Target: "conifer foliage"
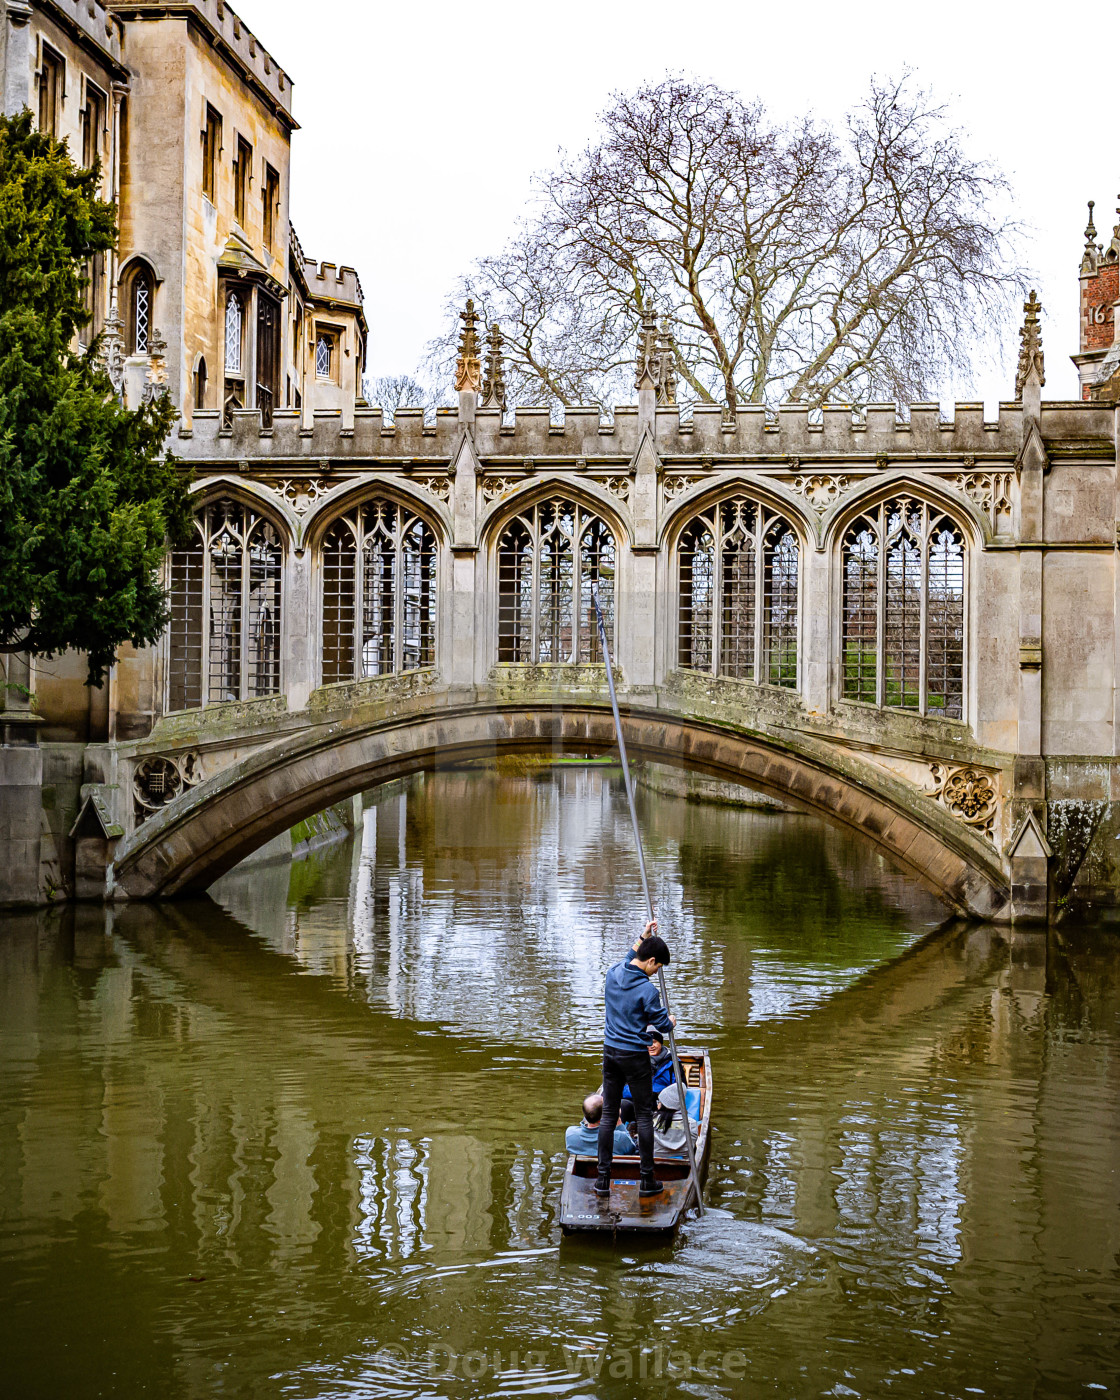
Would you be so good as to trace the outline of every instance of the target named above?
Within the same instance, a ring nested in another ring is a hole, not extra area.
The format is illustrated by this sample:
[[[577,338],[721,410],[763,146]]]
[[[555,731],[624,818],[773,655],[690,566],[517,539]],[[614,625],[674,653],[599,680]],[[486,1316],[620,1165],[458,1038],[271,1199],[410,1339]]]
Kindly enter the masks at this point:
[[[93,347],[82,352],[74,338],[90,318],[83,305],[86,260],[116,243],[115,207],[97,197],[98,171],[78,169],[64,144],[33,129],[29,111],[0,119],[0,650],[48,657],[73,647],[88,653],[90,681],[99,683],[121,643],[148,644],[161,635],[168,617],[159,574],[168,539],[180,537],[188,524],[185,489],[164,446],[176,412],[165,394],[131,412],[120,403]]]

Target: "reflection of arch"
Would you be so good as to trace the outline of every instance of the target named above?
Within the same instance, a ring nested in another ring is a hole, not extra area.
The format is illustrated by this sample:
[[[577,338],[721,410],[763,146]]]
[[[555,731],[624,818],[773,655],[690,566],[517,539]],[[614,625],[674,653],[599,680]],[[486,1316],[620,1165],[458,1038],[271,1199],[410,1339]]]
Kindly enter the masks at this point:
[[[199,891],[265,842],[316,811],[370,787],[441,763],[506,753],[610,752],[617,744],[610,707],[605,703],[560,702],[552,690],[535,702],[495,705],[490,701],[402,714],[398,703],[386,703],[376,716],[350,710],[335,724],[317,724],[281,745],[270,744],[187,792],[145,822],[120,848],[113,872],[118,890],[133,898],[150,898]],[[1010,887],[994,847],[935,803],[915,800],[910,784],[868,764],[857,768],[845,751],[832,751],[813,738],[787,731],[777,738],[630,700],[622,715],[627,747],[634,758],[670,762],[759,789],[863,834],[919,877],[959,912],[988,918],[1005,911]]]
[[[602,515],[573,498],[557,495],[527,502],[497,533],[498,615],[498,659],[500,663],[545,664],[595,662],[603,660],[593,607],[592,588],[596,588],[610,636],[613,632],[617,557],[616,535]]]
[[[426,519],[389,498],[375,497],[333,520],[322,535],[321,564],[322,682],[326,684],[360,677],[399,673],[435,664],[438,562],[435,532]]]
[[[964,719],[967,615],[967,548],[970,532],[953,513],[923,498],[923,493],[896,488],[897,495],[880,491],[847,514],[837,534],[840,560],[840,694],[845,699],[954,720]]]
[[[228,494],[207,502],[196,512],[191,540],[173,550],[170,558],[169,709],[174,711],[227,701],[250,699],[280,692],[280,661],[283,547],[281,533],[270,519]]]
[[[799,573],[801,542],[792,522],[745,495],[735,494],[717,501],[684,525],[677,542],[678,622],[677,660],[682,668],[791,688],[797,687]]]
[[[137,256],[129,261],[120,278],[120,304],[124,313],[126,354],[131,355],[148,355],[155,324],[155,302],[157,279],[152,265],[144,258]]]

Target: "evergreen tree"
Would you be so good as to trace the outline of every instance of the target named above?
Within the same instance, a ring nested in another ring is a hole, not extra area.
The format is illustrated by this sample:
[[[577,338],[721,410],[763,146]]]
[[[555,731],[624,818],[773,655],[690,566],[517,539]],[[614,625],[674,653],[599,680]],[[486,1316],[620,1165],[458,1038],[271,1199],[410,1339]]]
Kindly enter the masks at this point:
[[[185,488],[164,446],[176,413],[165,394],[130,412],[118,400],[93,345],[86,353],[76,347],[76,332],[90,321],[83,302],[86,260],[116,245],[115,207],[97,197],[99,171],[78,169],[64,144],[33,128],[29,111],[0,118],[0,650],[48,657],[74,647],[88,654],[90,681],[99,684],[121,643],[149,644],[163,632],[169,614],[158,576],[168,540],[181,537],[188,524]]]

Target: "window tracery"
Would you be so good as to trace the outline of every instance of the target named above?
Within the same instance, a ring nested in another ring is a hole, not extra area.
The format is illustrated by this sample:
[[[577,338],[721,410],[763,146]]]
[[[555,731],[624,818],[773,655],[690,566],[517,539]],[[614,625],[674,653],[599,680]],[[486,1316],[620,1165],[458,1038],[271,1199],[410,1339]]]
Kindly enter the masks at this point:
[[[790,522],[743,495],[721,501],[690,521],[681,534],[678,549],[678,665],[685,669],[792,689],[798,685],[799,540]]]
[[[526,664],[597,663],[603,660],[591,589],[596,587],[609,638],[613,638],[617,550],[614,534],[603,519],[576,503],[558,497],[534,504],[509,522],[498,539],[498,661]]]
[[[322,681],[326,684],[363,677],[406,672],[435,664],[437,557],[435,534],[425,520],[395,502],[376,498],[334,522],[326,533],[322,549]]]
[[[224,498],[205,506],[195,518],[195,534],[189,543],[172,551],[170,563],[169,709],[179,710],[279,693],[280,687],[280,639],[283,551],[277,530],[269,521],[235,500]]]
[[[847,528],[842,545],[842,696],[847,699],[951,719],[963,719],[964,701],[965,540],[962,529],[948,515],[922,501],[901,496],[885,501],[862,515]]]

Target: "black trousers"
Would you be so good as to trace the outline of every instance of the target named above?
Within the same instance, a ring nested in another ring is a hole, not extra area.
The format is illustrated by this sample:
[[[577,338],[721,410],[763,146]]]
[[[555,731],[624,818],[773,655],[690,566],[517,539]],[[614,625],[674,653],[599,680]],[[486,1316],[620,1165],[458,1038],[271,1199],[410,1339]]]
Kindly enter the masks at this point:
[[[648,1051],[626,1052],[604,1045],[603,1062],[603,1108],[598,1137],[598,1169],[600,1177],[609,1175],[613,1158],[613,1135],[618,1122],[623,1088],[629,1085],[636,1123],[642,1176],[652,1176],[654,1169],[654,1148],[652,1070]]]

